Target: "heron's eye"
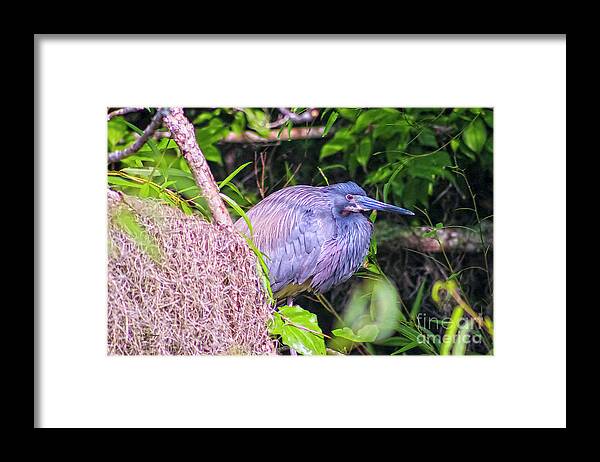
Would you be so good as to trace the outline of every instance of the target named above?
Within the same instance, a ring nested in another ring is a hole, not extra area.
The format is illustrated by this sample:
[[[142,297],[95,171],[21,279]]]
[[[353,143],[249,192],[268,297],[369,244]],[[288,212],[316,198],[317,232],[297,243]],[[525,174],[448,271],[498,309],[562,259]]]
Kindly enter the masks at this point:
[[[350,194],[348,194],[344,197],[349,201],[350,201],[354,200],[354,196]]]

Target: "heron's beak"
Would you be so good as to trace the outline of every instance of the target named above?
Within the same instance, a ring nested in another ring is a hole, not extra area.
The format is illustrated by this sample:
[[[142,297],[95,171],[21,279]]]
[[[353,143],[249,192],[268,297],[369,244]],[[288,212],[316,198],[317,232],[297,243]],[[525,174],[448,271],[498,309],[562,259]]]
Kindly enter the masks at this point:
[[[405,215],[415,215],[413,212],[403,208],[381,202],[371,198],[364,196],[355,196],[355,199],[358,206],[366,211],[375,210],[395,213]]]

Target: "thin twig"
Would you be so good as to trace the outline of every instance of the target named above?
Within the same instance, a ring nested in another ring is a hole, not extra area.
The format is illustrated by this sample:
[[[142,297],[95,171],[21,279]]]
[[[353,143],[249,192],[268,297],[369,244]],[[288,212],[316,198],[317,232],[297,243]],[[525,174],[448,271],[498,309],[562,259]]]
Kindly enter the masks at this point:
[[[114,111],[109,113],[107,116],[107,120],[111,120],[112,118],[133,112],[136,112],[141,111],[145,109],[144,107],[126,107]]]
[[[330,339],[333,337],[328,336],[328,335],[321,332],[318,332],[296,323],[291,320],[280,313],[279,314],[279,315],[282,319],[295,327],[300,328],[298,329],[304,330],[313,334],[319,336]]]
[[[289,120],[289,116],[283,115],[285,116],[280,117],[275,121],[267,124],[266,126],[269,128],[275,128],[279,127],[284,124]]]
[[[285,117],[290,120],[294,123],[298,123],[311,122],[319,115],[319,111],[315,108],[310,108],[301,114],[297,114],[286,108],[277,108],[283,115]]]
[[[137,152],[155,132],[161,124],[166,111],[161,108],[156,113],[149,124],[146,128],[141,136],[131,145],[125,149],[112,152],[108,154],[108,163],[116,162],[124,158]]]

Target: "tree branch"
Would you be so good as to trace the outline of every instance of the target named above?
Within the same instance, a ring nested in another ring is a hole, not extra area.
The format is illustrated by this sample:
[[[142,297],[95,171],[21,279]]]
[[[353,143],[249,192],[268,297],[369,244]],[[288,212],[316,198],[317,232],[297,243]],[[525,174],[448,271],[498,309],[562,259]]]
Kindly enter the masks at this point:
[[[428,227],[421,227],[414,229],[396,226],[391,226],[381,220],[376,228],[375,234],[378,244],[382,247],[391,245],[423,252],[436,253],[442,252],[439,242],[434,238],[425,237],[422,235],[432,229]],[[473,253],[482,252],[486,249],[482,247],[479,233],[475,230],[470,230],[463,227],[457,227],[449,226],[436,232],[437,236],[443,245],[446,252],[454,252]],[[491,241],[493,234],[493,228],[491,224],[487,224],[483,227],[483,231],[486,241]]]
[[[271,130],[267,137],[263,137],[252,131],[246,131],[239,134],[231,132],[219,142],[226,143],[264,143],[285,141],[309,139],[321,139],[324,131],[323,125],[318,127],[302,127],[292,128],[289,133],[287,129],[279,130]]]
[[[159,109],[140,137],[130,146],[122,150],[112,152],[108,154],[108,162],[116,162],[127,156],[131,155],[138,151],[155,132],[161,124],[164,114],[165,109]]]
[[[315,119],[319,115],[319,111],[315,108],[310,108],[301,114],[297,114],[293,112],[286,108],[278,108],[279,111],[286,117],[294,123],[298,123],[309,122]]]
[[[181,107],[174,107],[168,109],[164,117],[164,123],[169,130],[172,138],[177,144],[182,154],[186,160],[195,179],[197,184],[207,201],[215,222],[222,225],[233,226],[232,220],[219,194],[219,189],[205,158],[198,145],[196,139],[194,126],[185,116]]]
[[[315,119],[319,115],[319,111],[315,108],[311,108],[301,114],[297,114],[293,112],[286,108],[278,108],[279,112],[283,115],[275,121],[267,125],[268,128],[274,128],[279,127],[284,124],[290,119],[293,123],[298,123],[309,122]]]
[[[122,108],[114,111],[108,114],[107,116],[107,120],[111,120],[114,117],[126,114],[128,113],[140,111],[146,109],[143,107],[125,107],[127,108]]]

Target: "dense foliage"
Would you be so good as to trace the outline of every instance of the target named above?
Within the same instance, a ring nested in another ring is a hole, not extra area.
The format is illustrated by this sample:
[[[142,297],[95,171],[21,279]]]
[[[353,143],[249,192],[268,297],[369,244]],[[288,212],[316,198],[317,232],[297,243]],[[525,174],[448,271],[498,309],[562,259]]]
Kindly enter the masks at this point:
[[[323,185],[353,179],[373,197],[416,211],[415,218],[371,214],[376,230],[365,267],[354,278],[324,295],[308,294],[295,300],[299,306],[280,307],[270,327],[271,333],[282,341],[282,353],[290,348],[302,354],[489,354],[493,352],[492,268],[493,168],[493,110],[484,108],[410,108],[292,108],[293,114],[305,115],[303,123],[287,117],[278,109],[241,108],[187,109],[186,114],[195,125],[197,139],[233,216],[237,217],[271,192],[293,184]],[[173,140],[160,136],[148,141],[140,151],[108,166],[108,185],[132,195],[161,198],[189,214],[210,215],[185,161]],[[108,123],[108,152],[129,146],[149,123],[154,109],[111,119]],[[429,241],[438,244],[430,250],[405,243]],[[468,237],[455,246],[449,244],[452,233]]]

